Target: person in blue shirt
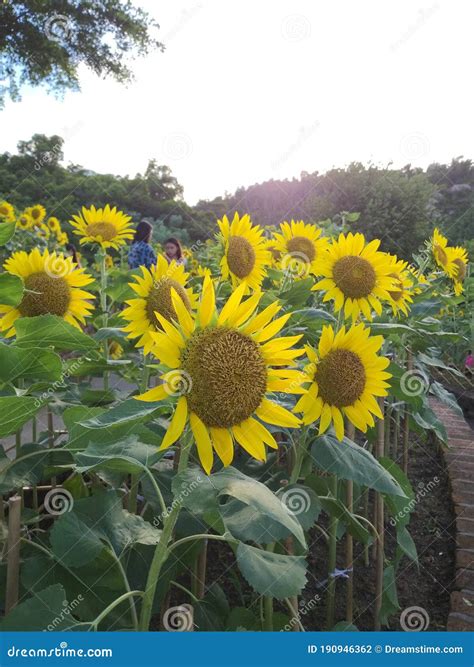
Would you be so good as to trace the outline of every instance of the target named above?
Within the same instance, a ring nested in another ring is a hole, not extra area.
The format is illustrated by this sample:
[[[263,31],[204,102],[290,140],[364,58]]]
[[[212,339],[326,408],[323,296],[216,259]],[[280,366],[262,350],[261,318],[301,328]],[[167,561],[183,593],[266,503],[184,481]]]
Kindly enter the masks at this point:
[[[138,223],[135,233],[135,235],[129,250],[128,259],[129,268],[134,269],[143,266],[149,268],[157,263],[157,257],[150,243],[153,229],[151,224],[145,221],[142,221]]]

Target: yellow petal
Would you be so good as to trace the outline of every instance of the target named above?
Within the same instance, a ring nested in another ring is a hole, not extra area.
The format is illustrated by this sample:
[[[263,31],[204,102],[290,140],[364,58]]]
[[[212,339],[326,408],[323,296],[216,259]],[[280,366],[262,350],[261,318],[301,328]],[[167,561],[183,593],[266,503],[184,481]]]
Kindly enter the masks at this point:
[[[257,460],[262,461],[266,461],[266,453],[264,445],[262,441],[253,437],[250,437],[250,434],[239,425],[237,425],[232,427],[232,431],[235,438],[240,445],[253,457]]]
[[[268,399],[264,398],[255,413],[259,418],[268,423],[279,426],[298,427],[301,421],[294,415],[286,409],[281,406],[274,403]]]
[[[215,311],[215,294],[213,282],[207,275],[204,280],[203,287],[200,310],[199,312],[200,324],[202,328],[206,327],[210,323]]]
[[[153,402],[162,400],[170,396],[168,392],[165,384],[161,384],[140,395],[135,397],[137,401],[140,400],[146,402]]]
[[[185,427],[187,416],[187,399],[183,396],[177,401],[176,409],[170,424],[161,445],[159,449],[164,450],[173,444],[181,435]]]
[[[190,424],[195,440],[200,460],[203,467],[206,473],[209,474],[212,468],[213,462],[213,452],[211,440],[208,431],[206,427],[197,414],[190,412]]]
[[[225,467],[232,463],[234,452],[232,437],[228,429],[211,427],[210,430],[211,437],[214,448]]]

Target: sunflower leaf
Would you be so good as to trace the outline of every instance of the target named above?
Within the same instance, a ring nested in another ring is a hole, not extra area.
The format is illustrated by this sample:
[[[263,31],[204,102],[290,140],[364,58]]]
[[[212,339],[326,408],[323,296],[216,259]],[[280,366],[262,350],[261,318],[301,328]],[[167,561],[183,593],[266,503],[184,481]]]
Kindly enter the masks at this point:
[[[9,306],[16,307],[21,302],[23,294],[24,285],[22,279],[17,276],[8,273],[0,274],[0,303]]]
[[[13,236],[15,234],[16,224],[15,222],[5,222],[0,224],[0,245],[6,244]]]
[[[299,594],[307,582],[306,573],[307,563],[303,557],[278,554],[247,545],[243,543],[239,543],[236,554],[239,568],[243,576],[256,592],[278,599],[282,599]]]
[[[70,324],[60,317],[48,314],[35,317],[20,318],[15,323],[17,338],[17,346],[22,347],[29,347],[38,346],[45,347],[52,346],[59,350],[76,350],[83,351],[90,350],[96,347],[97,343],[89,336]]]

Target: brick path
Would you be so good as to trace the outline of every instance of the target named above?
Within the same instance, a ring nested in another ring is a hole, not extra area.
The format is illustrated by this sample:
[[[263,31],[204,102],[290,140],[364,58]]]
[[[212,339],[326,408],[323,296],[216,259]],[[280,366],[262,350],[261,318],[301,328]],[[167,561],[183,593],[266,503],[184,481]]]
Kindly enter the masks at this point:
[[[454,586],[455,590],[451,593],[451,608],[447,625],[447,631],[474,631],[474,432],[463,418],[447,406],[432,398],[430,403],[437,415],[445,425],[448,437],[449,449],[444,450],[444,456],[448,469],[456,518],[456,576]]]

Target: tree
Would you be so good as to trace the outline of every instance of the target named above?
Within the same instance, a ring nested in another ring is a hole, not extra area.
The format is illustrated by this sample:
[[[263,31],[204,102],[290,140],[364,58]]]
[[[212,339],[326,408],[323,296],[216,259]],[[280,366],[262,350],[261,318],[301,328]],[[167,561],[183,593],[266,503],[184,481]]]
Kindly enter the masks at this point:
[[[145,55],[154,48],[164,48],[154,35],[159,25],[143,10],[137,7],[128,0],[0,0],[0,108],[3,104],[8,93],[13,100],[19,100],[21,85],[28,84],[33,86],[46,85],[51,92],[62,93],[68,89],[79,90],[77,69],[80,64],[84,64],[101,77],[109,75],[121,82],[128,82],[133,76],[125,60],[125,56]]]

